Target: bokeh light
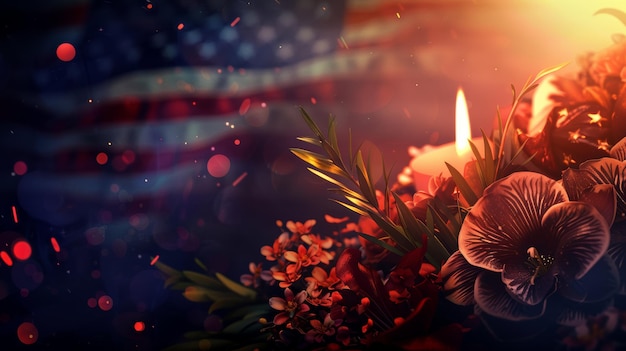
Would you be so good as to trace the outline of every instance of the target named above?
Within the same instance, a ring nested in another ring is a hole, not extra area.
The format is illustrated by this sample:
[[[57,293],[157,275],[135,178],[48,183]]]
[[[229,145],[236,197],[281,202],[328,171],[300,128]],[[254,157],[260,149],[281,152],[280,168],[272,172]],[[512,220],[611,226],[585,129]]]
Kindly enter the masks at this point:
[[[98,302],[96,298],[92,297],[87,300],[87,305],[91,308],[95,308],[98,304]]]
[[[98,306],[101,310],[106,311],[110,311],[113,307],[113,300],[110,296],[106,295],[105,295],[98,297]]]
[[[14,163],[13,169],[15,174],[20,175],[24,175],[27,171],[27,164],[23,161],[18,161]]]
[[[50,240],[53,250],[58,253],[59,251],[60,253],[60,247],[58,242],[56,238],[52,237],[51,236]]]
[[[34,344],[38,339],[38,330],[36,326],[32,323],[28,322],[23,322],[25,323],[20,324],[17,330],[17,334],[18,338],[23,344],[28,345]]]
[[[134,323],[134,330],[138,332],[143,332],[145,329],[145,323],[141,321],[138,321]]]
[[[62,61],[67,62],[72,61],[75,57],[76,53],[76,49],[75,48],[72,44],[68,43],[62,43],[57,47],[56,54],[58,58]]]
[[[6,265],[11,266],[13,265],[13,261],[9,255],[6,251],[0,251],[0,258]]]
[[[13,255],[16,259],[24,261],[25,260],[29,259],[32,253],[32,249],[30,244],[26,241],[22,240],[19,240],[14,243],[12,248],[13,254]]]
[[[102,165],[106,164],[108,160],[108,156],[106,153],[102,152],[101,152],[97,154],[96,158],[96,162],[101,165]]]
[[[223,177],[229,172],[230,168],[230,160],[227,156],[220,154],[216,154],[209,159],[207,163],[207,169],[210,175],[217,178]]]

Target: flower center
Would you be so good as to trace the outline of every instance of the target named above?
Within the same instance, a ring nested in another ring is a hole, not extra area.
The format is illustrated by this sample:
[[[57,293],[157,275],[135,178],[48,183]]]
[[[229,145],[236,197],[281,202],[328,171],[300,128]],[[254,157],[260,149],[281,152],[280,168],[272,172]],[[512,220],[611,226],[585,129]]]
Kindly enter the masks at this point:
[[[527,251],[528,255],[527,263],[530,268],[533,272],[533,274],[530,280],[530,284],[533,285],[535,284],[535,279],[544,275],[547,273],[549,268],[554,261],[553,257],[549,255],[544,255],[540,254],[538,250],[534,247],[530,247]]]

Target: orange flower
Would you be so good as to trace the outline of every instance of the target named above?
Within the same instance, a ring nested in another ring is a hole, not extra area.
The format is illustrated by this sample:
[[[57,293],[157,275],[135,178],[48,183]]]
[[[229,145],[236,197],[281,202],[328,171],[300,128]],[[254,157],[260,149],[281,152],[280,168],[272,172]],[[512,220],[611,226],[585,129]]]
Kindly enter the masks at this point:
[[[263,256],[269,261],[275,261],[282,257],[289,242],[289,233],[284,232],[274,242],[272,246],[266,245],[262,247],[260,251]]]
[[[299,264],[304,267],[311,265],[317,265],[320,261],[320,251],[318,245],[311,245],[308,249],[303,246],[305,245],[298,245],[297,252],[293,251],[286,251],[284,254],[284,258],[288,261]]]

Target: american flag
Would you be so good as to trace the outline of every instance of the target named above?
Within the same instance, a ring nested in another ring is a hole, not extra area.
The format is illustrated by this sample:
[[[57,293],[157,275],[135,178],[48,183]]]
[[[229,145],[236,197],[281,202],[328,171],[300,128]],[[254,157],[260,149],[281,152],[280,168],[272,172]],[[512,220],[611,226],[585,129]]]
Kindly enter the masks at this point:
[[[388,157],[407,162],[406,141],[423,145],[440,123],[440,115],[452,116],[451,111],[431,104],[415,104],[417,88],[429,56],[421,54],[440,33],[439,20],[432,12],[452,13],[459,2],[363,0],[323,1],[130,1],[62,0],[51,2],[10,2],[0,11],[2,50],[0,54],[1,178],[0,231],[10,231],[32,244],[34,254],[23,264],[10,266],[0,261],[0,332],[19,346],[15,333],[18,324],[30,320],[39,330],[39,344],[48,349],[75,344],[87,347],[98,343],[118,349],[155,349],[177,338],[182,325],[202,326],[195,313],[177,311],[196,309],[162,288],[162,282],[149,266],[151,256],[158,255],[168,264],[185,268],[197,256],[213,270],[242,273],[249,261],[257,260],[258,249],[276,234],[275,219],[307,220],[329,212],[325,185],[303,172],[305,167],[288,153],[289,146],[299,146],[294,137],[309,134],[295,107],[301,104],[322,123],[330,112],[338,116],[340,129],[354,126],[355,137],[372,134],[375,141],[384,142]],[[113,299],[115,315],[89,306],[88,300],[105,294]],[[71,43],[77,52],[67,63],[55,54],[60,43]],[[152,324],[148,332],[137,336],[127,324],[135,317]],[[411,120],[421,128],[397,131],[393,122]],[[39,282],[26,277],[28,263],[44,276]],[[457,82],[445,81],[440,84],[453,92]],[[420,99],[429,100],[437,93],[422,91]],[[60,244],[58,253],[50,243],[53,238]]]

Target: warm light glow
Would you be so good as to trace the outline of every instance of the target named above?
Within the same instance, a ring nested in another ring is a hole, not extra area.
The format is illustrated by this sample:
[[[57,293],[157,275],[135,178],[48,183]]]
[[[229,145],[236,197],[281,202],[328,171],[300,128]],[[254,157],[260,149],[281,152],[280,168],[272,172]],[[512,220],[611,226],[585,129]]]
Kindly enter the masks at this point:
[[[456,98],[455,129],[455,140],[456,152],[459,157],[470,151],[469,139],[471,138],[471,130],[469,118],[469,114],[467,105],[463,90],[459,87]]]

